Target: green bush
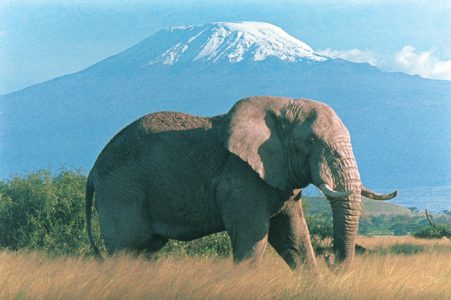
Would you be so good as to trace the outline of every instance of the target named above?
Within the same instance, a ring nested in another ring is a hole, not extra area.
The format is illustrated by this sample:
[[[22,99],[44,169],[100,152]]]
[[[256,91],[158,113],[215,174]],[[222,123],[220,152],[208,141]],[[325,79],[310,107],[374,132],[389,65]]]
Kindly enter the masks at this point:
[[[62,171],[54,178],[49,171],[39,171],[23,177],[15,177],[0,184],[0,247],[15,250],[21,249],[40,250],[52,254],[77,254],[88,251],[88,245],[85,232],[84,211],[84,194],[86,177],[76,172]]]
[[[419,231],[414,233],[414,236],[420,238],[431,238],[429,239],[436,238],[442,238],[444,237],[451,238],[451,227],[444,224],[439,224],[437,225],[424,227],[420,230]]]
[[[209,235],[199,239],[188,242],[171,240],[169,242],[162,250],[161,252],[166,255],[189,256],[212,257],[228,258],[232,253],[230,239],[226,232],[221,232],[215,234]]]
[[[308,208],[304,207],[304,211],[306,216],[306,219],[310,234],[311,238],[312,245],[314,249],[317,254],[321,254],[327,251],[331,250],[332,245],[333,227],[332,215],[328,213],[324,213],[311,215],[308,212]]]
[[[333,237],[333,225],[332,218],[330,215],[326,214],[319,214],[317,215],[307,217],[307,221],[309,229],[311,236],[315,238],[315,239],[322,240]]]

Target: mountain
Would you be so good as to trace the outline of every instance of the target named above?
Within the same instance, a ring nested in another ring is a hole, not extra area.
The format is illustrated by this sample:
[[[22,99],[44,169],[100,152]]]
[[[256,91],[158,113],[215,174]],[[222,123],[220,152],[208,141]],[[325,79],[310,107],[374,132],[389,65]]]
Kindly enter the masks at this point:
[[[283,61],[293,62],[298,60],[307,59],[315,61],[323,61],[327,58],[315,54],[310,46],[288,34],[280,28],[271,24],[252,22],[230,23],[212,23],[204,25],[196,25],[175,27],[162,31],[150,40],[152,49],[155,44],[163,45],[163,52],[149,56],[149,43],[142,43],[126,56],[140,59],[141,65],[161,63],[173,66],[175,63],[199,61],[215,63],[225,61],[231,63],[240,62],[244,60],[262,61],[269,57],[275,57]],[[175,38],[175,40],[169,39],[169,35]]]
[[[227,112],[236,101],[249,95],[275,95],[316,99],[328,103],[338,112],[351,132],[355,152],[364,182],[369,186],[379,188],[403,188],[451,185],[451,133],[449,119],[451,115],[451,82],[425,79],[401,73],[384,72],[367,64],[362,64],[320,56],[307,44],[290,35],[278,27],[267,23],[241,22],[237,23],[211,23],[202,25],[180,26],[162,30],[130,48],[76,73],[70,74],[2,96],[0,100],[0,162],[2,178],[41,168],[82,168],[85,172],[89,170],[101,149],[114,134],[130,122],[147,113],[162,110],[180,111],[201,115],[213,115]]]

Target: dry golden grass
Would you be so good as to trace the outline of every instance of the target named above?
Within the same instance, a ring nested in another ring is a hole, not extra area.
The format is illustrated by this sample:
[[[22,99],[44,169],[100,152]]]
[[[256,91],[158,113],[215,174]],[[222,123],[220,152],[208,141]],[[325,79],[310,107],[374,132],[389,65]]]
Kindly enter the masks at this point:
[[[397,236],[375,237],[359,236],[356,242],[370,249],[379,248],[387,248],[396,245],[408,244],[411,245],[422,246],[426,248],[427,250],[431,250],[443,248],[447,248],[448,252],[451,251],[451,242],[448,238],[436,239],[421,239],[410,236]]]
[[[109,258],[102,262],[91,259],[77,258],[49,258],[37,253],[28,253],[0,252],[0,298],[5,299],[275,299],[437,299],[451,299],[451,244],[449,240],[428,241],[409,238],[359,238],[359,244],[379,250],[357,257],[353,266],[330,274],[321,258],[320,262],[321,278],[314,277],[305,270],[301,270],[295,273],[291,272],[280,259],[270,252],[265,258],[263,266],[251,270],[243,266],[234,266],[230,261],[194,258],[166,258],[155,261],[149,261],[124,255]],[[424,252],[409,255],[384,253],[383,249],[403,244],[421,246]]]

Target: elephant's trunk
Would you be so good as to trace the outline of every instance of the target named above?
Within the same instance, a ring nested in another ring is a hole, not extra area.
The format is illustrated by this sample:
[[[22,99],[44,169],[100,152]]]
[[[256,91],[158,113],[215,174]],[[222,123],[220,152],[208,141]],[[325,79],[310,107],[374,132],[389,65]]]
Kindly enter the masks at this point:
[[[333,247],[338,261],[347,260],[351,261],[355,253],[355,240],[357,235],[361,206],[360,201],[361,199],[358,191],[353,193],[344,200],[332,200],[331,203],[333,215]]]
[[[337,142],[325,150],[321,155],[320,163],[317,180],[319,181],[317,185],[326,184],[330,186],[336,191],[342,192],[344,196],[340,198],[336,198],[328,197],[331,203],[333,215],[333,245],[337,260],[342,261],[344,260],[351,261],[355,253],[355,241],[357,234],[361,205],[361,180],[349,139],[341,142]]]

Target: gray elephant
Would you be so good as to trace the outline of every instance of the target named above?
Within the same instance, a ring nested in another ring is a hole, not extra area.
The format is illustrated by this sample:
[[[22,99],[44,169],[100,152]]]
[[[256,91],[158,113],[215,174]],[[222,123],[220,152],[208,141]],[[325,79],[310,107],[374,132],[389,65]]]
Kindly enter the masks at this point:
[[[337,260],[351,260],[355,253],[354,249],[361,207],[361,195],[378,200],[392,199],[396,194],[381,195],[373,193],[362,185],[351,145],[349,132],[335,112],[325,104],[310,100],[275,97],[252,97],[238,101],[227,114],[208,118],[172,112],[153,113],[138,119],[119,132],[103,149],[89,175],[87,184],[86,209],[88,236],[94,250],[98,253],[91,234],[92,200],[95,191],[95,206],[99,215],[102,236],[109,254],[121,250],[156,252],[171,239],[187,241],[225,230],[230,235],[235,261],[259,262],[268,241],[293,270],[303,262],[316,269],[316,261],[300,202],[300,189],[310,184],[316,185],[330,200],[333,212],[333,245]]]

